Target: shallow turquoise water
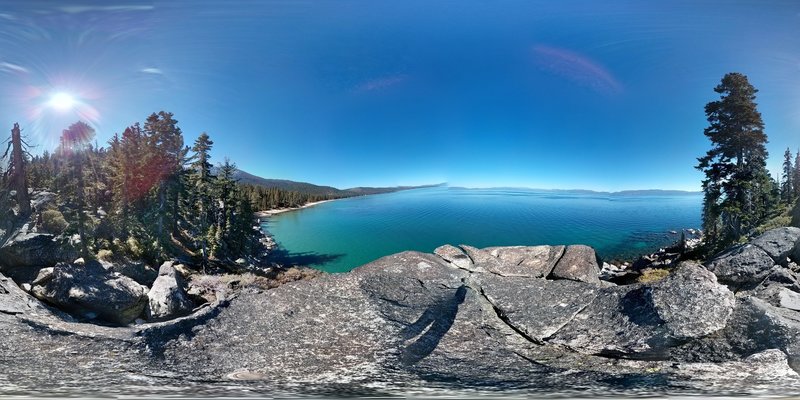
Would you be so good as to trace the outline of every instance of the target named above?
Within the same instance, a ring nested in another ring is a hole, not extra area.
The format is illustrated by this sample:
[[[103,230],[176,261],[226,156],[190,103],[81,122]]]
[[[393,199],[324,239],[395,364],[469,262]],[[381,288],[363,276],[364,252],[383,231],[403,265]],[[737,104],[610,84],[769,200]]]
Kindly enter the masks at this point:
[[[476,247],[551,244],[586,244],[594,247],[604,259],[627,258],[655,250],[676,240],[678,236],[668,231],[700,227],[702,197],[698,195],[657,196],[653,195],[621,196],[598,194],[511,189],[469,189],[446,187],[436,187],[338,200],[305,209],[278,215],[262,222],[262,226],[274,236],[280,247],[276,254],[277,260],[287,264],[308,265],[332,272],[344,272],[386,255],[406,250],[430,252],[442,244],[468,244]]]

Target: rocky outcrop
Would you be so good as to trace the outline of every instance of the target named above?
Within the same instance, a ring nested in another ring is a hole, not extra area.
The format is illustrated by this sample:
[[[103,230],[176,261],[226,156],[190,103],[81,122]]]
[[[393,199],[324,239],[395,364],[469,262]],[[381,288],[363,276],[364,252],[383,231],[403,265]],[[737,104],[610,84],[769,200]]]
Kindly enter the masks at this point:
[[[148,306],[146,310],[146,315],[149,320],[163,320],[185,315],[192,311],[193,305],[185,290],[186,284],[183,278],[175,269],[172,262],[168,261],[163,264],[159,269],[158,276],[147,294],[148,299]]]
[[[227,395],[229,390],[252,393],[326,394],[342,392],[372,396],[409,393],[480,393],[532,395],[556,391],[575,395],[574,388],[618,395],[716,393],[721,389],[740,394],[786,393],[800,391],[800,348],[800,314],[797,309],[796,277],[790,267],[776,266],[767,252],[751,243],[746,253],[772,261],[752,288],[742,289],[740,283],[755,281],[729,272],[736,269],[718,257],[709,267],[689,262],[680,263],[664,280],[626,285],[606,285],[597,279],[597,260],[592,251],[554,246],[477,248],[466,246],[442,246],[432,254],[406,252],[388,256],[347,273],[288,283],[269,290],[246,286],[227,305],[203,313],[204,317],[118,328],[86,328],[87,324],[43,322],[19,303],[27,295],[17,289],[14,296],[0,294],[0,308],[14,309],[14,315],[0,312],[0,329],[9,339],[0,339],[0,358],[5,362],[0,387],[13,384],[18,388],[39,388],[54,384],[19,371],[25,365],[64,367],[64,354],[75,354],[65,375],[88,386],[100,382],[106,387],[170,387],[170,394],[199,391]],[[9,340],[39,349],[35,360],[24,361],[5,343]],[[750,267],[744,251],[732,250],[725,259]],[[562,261],[571,278],[555,273]],[[736,297],[726,285],[739,289]],[[158,279],[171,275],[169,267]]]
[[[53,267],[42,269],[37,277],[32,283],[31,293],[41,300],[65,310],[88,319],[98,318],[110,322],[120,324],[128,324],[141,315],[147,303],[147,288],[127,277],[109,272],[97,261],[90,261],[82,265],[78,264],[60,263]]]
[[[74,260],[77,256],[77,251],[64,239],[50,234],[30,232],[25,229],[19,231],[0,247],[0,272],[8,272],[17,269],[36,267],[49,267],[65,260]]]

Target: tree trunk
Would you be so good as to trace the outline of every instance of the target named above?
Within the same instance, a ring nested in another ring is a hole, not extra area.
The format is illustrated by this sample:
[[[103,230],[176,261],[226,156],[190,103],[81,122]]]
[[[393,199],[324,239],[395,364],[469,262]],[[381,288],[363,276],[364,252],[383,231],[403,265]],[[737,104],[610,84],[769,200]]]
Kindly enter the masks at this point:
[[[12,131],[12,146],[13,172],[11,179],[12,187],[16,192],[16,198],[20,212],[20,216],[25,217],[29,216],[31,213],[30,199],[28,193],[27,175],[25,169],[24,155],[22,145],[21,132],[18,123],[15,123]]]

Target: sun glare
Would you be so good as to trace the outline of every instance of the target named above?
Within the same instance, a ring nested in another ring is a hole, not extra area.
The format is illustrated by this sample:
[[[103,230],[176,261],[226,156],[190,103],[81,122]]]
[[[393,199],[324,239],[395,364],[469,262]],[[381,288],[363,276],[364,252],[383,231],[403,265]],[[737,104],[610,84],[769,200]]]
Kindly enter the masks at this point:
[[[74,97],[68,93],[64,92],[58,92],[53,94],[49,102],[50,107],[58,111],[64,112],[70,110],[74,107],[76,102]]]

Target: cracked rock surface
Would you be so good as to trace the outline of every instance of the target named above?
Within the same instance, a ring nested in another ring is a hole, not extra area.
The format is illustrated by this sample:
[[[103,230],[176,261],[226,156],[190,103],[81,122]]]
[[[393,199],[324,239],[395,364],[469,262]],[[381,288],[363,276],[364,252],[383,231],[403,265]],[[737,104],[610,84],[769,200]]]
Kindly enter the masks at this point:
[[[800,376],[795,372],[800,364],[800,322],[792,282],[794,271],[781,271],[785,278],[754,282],[759,289],[734,295],[716,274],[731,271],[719,260],[712,270],[695,263],[683,263],[665,279],[651,283],[620,286],[600,284],[596,277],[576,280],[552,273],[570,250],[565,246],[497,247],[442,246],[432,254],[405,252],[388,256],[347,273],[289,283],[265,292],[247,288],[229,301],[220,302],[181,319],[160,323],[114,328],[77,323],[38,302],[6,278],[0,277],[0,394],[205,395],[367,395],[406,394],[586,395],[703,394],[782,394],[800,391]],[[568,264],[585,275],[597,267],[593,253],[580,249]],[[753,265],[738,252],[740,265]]]

